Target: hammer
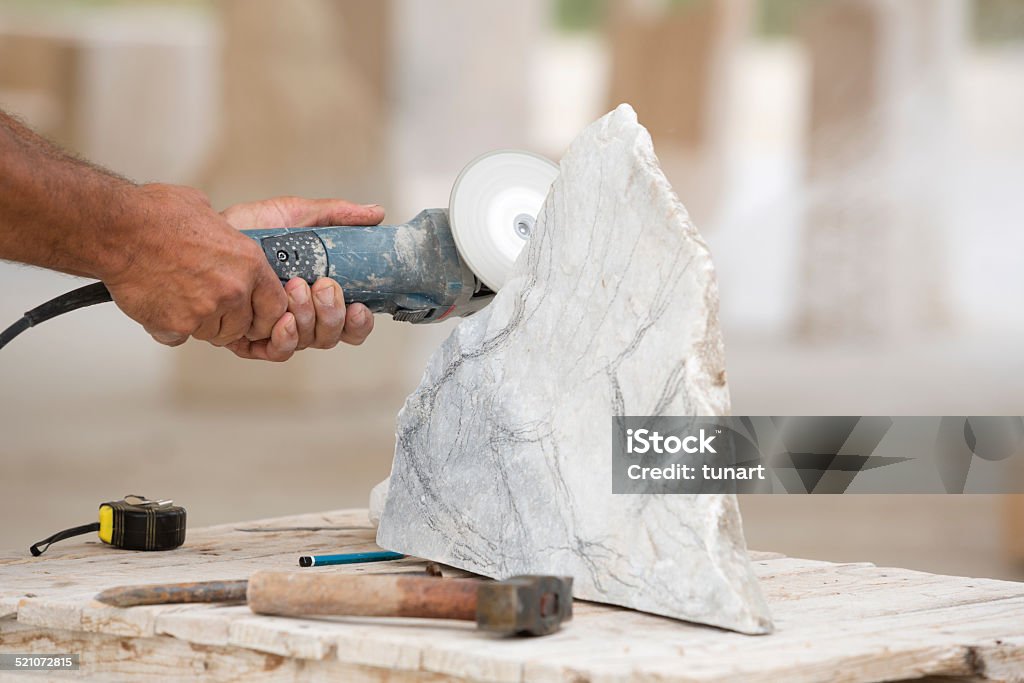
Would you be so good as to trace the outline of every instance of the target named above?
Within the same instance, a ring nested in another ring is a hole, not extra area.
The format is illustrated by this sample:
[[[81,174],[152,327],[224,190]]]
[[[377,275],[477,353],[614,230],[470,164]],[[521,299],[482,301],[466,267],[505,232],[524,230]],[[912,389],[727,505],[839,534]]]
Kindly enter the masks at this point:
[[[397,574],[358,575],[260,571],[252,575],[248,581],[223,581],[118,587],[104,591],[95,597],[99,601],[117,607],[174,603],[213,602],[248,602],[250,609],[259,614],[295,617],[318,616],[377,616],[431,618],[475,621],[479,629],[505,634],[538,636],[550,634],[572,618],[572,577],[520,576],[501,581],[459,578],[445,579]]]

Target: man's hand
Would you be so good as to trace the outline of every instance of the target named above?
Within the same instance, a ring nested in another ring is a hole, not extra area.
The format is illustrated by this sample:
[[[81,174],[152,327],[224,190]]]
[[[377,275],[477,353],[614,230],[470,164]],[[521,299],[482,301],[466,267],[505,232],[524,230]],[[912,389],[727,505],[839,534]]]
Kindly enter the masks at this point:
[[[160,343],[176,347],[191,336],[222,347],[244,337],[265,339],[287,310],[288,301],[279,281],[258,245],[237,231],[213,209],[203,194],[191,188],[166,185],[143,185],[126,199],[124,219],[136,225],[136,229],[123,231],[130,237],[123,247],[131,257],[125,266],[102,277],[118,306],[130,317],[137,321]]]
[[[283,287],[256,241],[241,234],[238,229],[308,227],[337,224],[372,225],[383,219],[383,210],[336,200],[310,200],[288,197],[234,206],[218,215],[203,194],[191,188],[166,185],[142,185],[129,218],[146,226],[127,247],[133,258],[123,270],[103,277],[117,305],[146,329],[160,343],[176,347],[191,337],[229,348],[239,357],[282,362],[304,347],[331,348],[342,340],[359,345],[372,330],[372,313],[357,303],[346,310],[340,285],[325,277],[311,287],[298,277]]]
[[[321,278],[310,287],[304,280],[295,277],[285,285],[289,311],[278,319],[268,339],[252,340],[244,338],[227,345],[239,357],[284,362],[296,351],[310,347],[322,349],[332,348],[340,341],[355,345],[361,344],[373,329],[373,315],[364,305],[357,303],[346,306],[340,284],[329,278]],[[379,205],[363,206],[340,200],[313,200],[291,197],[274,199],[234,206],[222,212],[228,222],[238,229],[262,229],[286,227],[316,227],[336,225],[377,225],[385,215]]]
[[[298,280],[282,286],[257,242],[239,233],[238,229],[309,227],[337,224],[372,225],[381,222],[384,213],[378,206],[360,206],[341,201],[285,198],[240,205],[218,215],[201,192],[185,187],[155,184],[138,186],[113,173],[65,153],[0,110],[0,257],[104,281],[118,306],[163,344],[179,345],[191,336],[230,349],[242,357],[281,361],[307,346],[330,348],[340,340],[360,344],[372,328],[372,317],[365,307],[353,304],[346,313],[342,292],[334,281],[322,280],[310,287]]]

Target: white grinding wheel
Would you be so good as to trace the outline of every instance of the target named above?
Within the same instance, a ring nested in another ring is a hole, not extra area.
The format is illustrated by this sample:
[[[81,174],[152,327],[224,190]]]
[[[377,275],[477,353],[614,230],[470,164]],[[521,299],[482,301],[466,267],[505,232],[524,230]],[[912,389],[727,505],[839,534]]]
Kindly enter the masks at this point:
[[[525,151],[501,150],[482,155],[466,166],[456,179],[451,194],[449,208],[449,222],[460,255],[476,276],[495,292],[506,283],[515,261],[533,230],[534,223],[551,186],[559,172],[558,165],[545,158]]]

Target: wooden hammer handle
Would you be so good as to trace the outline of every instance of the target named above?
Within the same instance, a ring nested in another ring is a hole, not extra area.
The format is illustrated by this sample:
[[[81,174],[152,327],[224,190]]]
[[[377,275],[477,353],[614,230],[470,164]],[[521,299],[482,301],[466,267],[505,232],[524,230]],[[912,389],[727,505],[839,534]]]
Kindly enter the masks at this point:
[[[417,576],[330,574],[324,573],[259,571],[251,576],[248,583],[247,600],[252,611],[259,614],[302,617],[311,615],[390,616],[468,620],[475,621],[479,579],[443,579]]]

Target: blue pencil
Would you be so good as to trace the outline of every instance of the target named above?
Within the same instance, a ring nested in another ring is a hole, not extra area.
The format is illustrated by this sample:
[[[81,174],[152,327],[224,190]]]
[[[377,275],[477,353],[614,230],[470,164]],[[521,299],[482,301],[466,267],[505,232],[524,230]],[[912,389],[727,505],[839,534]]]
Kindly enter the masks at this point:
[[[374,562],[402,559],[406,555],[388,551],[365,552],[311,556],[300,556],[299,561],[299,566],[306,567]]]

